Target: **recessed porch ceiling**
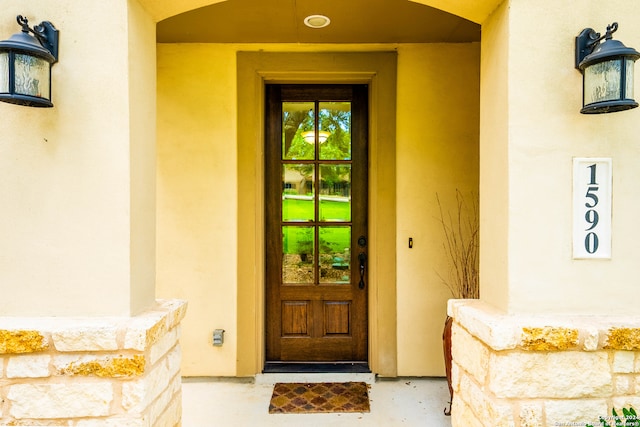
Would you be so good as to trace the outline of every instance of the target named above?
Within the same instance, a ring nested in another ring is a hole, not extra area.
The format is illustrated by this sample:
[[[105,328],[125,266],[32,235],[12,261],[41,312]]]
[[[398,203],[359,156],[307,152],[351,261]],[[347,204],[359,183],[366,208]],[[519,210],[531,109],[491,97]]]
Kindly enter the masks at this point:
[[[159,22],[157,26],[157,42],[162,43],[453,43],[475,42],[480,40],[480,25],[437,9],[406,0],[229,0],[180,14]],[[303,22],[305,17],[318,14],[328,16],[331,21],[329,26],[319,29],[308,28]]]

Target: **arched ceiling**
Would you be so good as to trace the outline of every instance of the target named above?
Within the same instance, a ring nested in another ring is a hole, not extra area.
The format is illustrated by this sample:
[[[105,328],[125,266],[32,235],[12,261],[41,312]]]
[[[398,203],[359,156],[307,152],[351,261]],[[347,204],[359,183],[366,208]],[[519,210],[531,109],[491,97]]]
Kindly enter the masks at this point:
[[[458,43],[480,41],[480,25],[438,9],[406,0],[227,0],[180,14],[158,22],[157,29],[157,41],[161,43],[430,43],[435,42]],[[310,29],[303,24],[304,17],[314,14],[327,15],[331,20],[331,25],[321,29]]]

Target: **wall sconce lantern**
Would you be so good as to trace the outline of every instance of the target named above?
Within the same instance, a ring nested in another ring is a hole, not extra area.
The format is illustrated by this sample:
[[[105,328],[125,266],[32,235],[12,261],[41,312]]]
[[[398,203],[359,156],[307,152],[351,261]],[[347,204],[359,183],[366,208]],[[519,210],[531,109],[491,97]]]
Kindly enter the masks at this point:
[[[580,112],[584,114],[595,114],[615,112],[635,108],[639,105],[634,99],[634,63],[640,57],[640,53],[617,40],[612,40],[612,35],[618,28],[618,22],[607,26],[606,34],[602,36],[590,28],[584,29],[576,39],[576,51],[575,66],[583,75],[583,106]]]
[[[8,39],[0,42],[0,101],[21,105],[35,107],[53,107],[51,100],[51,68],[58,60],[58,44],[59,40],[58,31],[50,22],[45,21],[31,29],[27,19],[18,14],[17,21],[23,30]]]

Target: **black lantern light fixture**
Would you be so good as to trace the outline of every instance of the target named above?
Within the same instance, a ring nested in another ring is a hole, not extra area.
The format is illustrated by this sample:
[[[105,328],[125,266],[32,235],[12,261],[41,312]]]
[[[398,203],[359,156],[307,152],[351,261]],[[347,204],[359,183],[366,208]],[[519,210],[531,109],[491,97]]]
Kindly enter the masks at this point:
[[[21,105],[35,107],[53,107],[51,100],[51,68],[58,60],[58,31],[49,21],[45,21],[31,29],[28,24],[28,20],[19,14],[16,20],[23,30],[8,39],[0,42],[0,101]]]
[[[640,53],[617,40],[612,40],[612,35],[618,28],[618,22],[607,26],[606,34],[602,36],[590,28],[584,29],[576,39],[576,51],[575,66],[583,75],[583,106],[580,112],[584,114],[594,114],[607,113],[626,110],[638,107],[638,103],[634,99],[634,63],[640,57]]]

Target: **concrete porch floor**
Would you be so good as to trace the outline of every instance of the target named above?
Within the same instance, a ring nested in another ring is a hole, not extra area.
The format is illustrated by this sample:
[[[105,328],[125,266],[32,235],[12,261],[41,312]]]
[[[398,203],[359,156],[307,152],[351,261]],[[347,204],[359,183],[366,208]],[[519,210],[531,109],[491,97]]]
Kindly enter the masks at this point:
[[[451,427],[450,418],[442,413],[449,399],[446,380],[442,378],[423,378],[405,377],[390,379],[377,379],[371,374],[263,374],[250,379],[228,378],[183,378],[182,385],[183,404],[182,427],[235,426],[302,426],[306,427],[321,426],[401,426]],[[369,394],[371,413],[314,414],[269,414],[267,410],[275,382],[327,382],[329,381],[363,381],[370,384]]]

